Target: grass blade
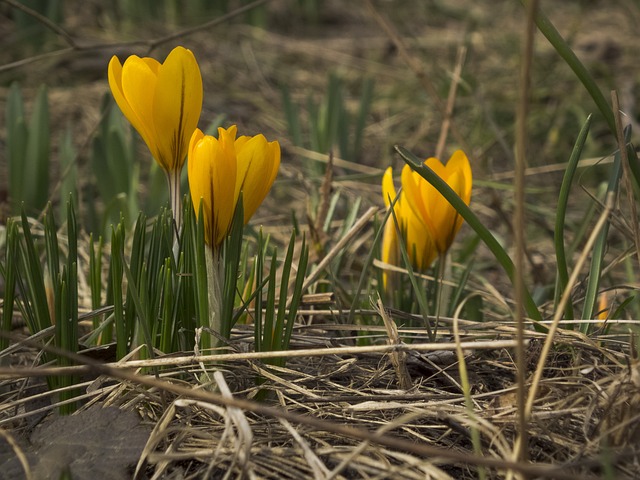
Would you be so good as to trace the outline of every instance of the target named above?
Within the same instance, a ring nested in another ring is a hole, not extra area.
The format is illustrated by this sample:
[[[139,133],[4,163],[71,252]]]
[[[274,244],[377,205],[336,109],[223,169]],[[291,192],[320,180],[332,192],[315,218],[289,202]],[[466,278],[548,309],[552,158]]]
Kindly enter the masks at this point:
[[[539,7],[535,14],[535,22],[540,32],[544,35],[554,48],[576,75],[590,95],[606,121],[611,132],[616,136],[616,129],[614,116],[611,107],[599,88],[591,75],[549,19]],[[523,4],[527,6],[530,0],[522,0]]]
[[[557,272],[556,287],[554,299],[554,305],[557,306],[563,291],[566,287],[569,279],[564,241],[564,229],[568,202],[572,183],[585,142],[587,138],[591,123],[592,116],[590,114],[580,131],[575,143],[564,174],[558,198],[554,235],[555,249],[557,265]],[[565,319],[574,319],[572,301],[566,302],[565,313]]]
[[[4,299],[2,307],[2,322],[1,326],[2,332],[10,332],[12,328],[12,322],[14,307],[15,296],[17,267],[19,240],[17,223],[10,218],[7,222],[6,229],[6,242],[5,259],[4,268],[0,262],[1,273],[4,279]],[[9,346],[9,339],[3,335],[0,339],[0,350],[3,350]]]
[[[225,239],[224,250],[224,283],[222,293],[223,296],[221,332],[219,332],[223,337],[229,339],[233,325],[233,310],[236,295],[239,263],[242,251],[242,242],[244,227],[244,212],[243,207],[242,192],[240,192],[233,218],[229,236]]]
[[[27,218],[23,208],[21,219],[23,236],[23,240],[20,244],[21,272],[26,278],[26,286],[21,282],[19,284],[26,288],[21,292],[23,298],[27,299],[30,304],[30,310],[33,315],[26,318],[27,324],[32,334],[36,333],[51,326],[51,319],[44,282],[44,276],[39,257],[35,249],[35,241],[31,232]]]
[[[607,240],[610,222],[607,220],[602,228],[594,245],[592,253],[592,258],[586,290],[581,319],[585,320],[592,319],[598,302],[598,291],[603,264],[604,256],[607,245]],[[607,197],[613,192],[617,192],[620,178],[622,173],[621,156],[619,151],[615,156],[614,162],[607,188]],[[630,129],[625,130],[625,142],[629,143]],[[589,328],[589,323],[584,323],[581,327],[582,332],[586,332]]]
[[[128,353],[129,339],[129,335],[125,326],[125,321],[123,301],[123,292],[122,285],[124,272],[123,271],[124,239],[125,235],[124,224],[124,219],[116,227],[112,227],[111,242],[110,275],[111,294],[114,307],[114,317],[116,341],[116,353],[117,359],[121,359]]]

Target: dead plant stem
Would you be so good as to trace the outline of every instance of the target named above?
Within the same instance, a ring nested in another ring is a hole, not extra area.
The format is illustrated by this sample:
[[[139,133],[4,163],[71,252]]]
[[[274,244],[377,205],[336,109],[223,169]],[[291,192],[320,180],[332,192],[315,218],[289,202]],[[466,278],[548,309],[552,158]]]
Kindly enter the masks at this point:
[[[519,99],[516,115],[516,148],[514,186],[515,206],[513,219],[515,239],[515,300],[516,332],[517,396],[518,441],[514,446],[514,460],[520,462],[528,462],[527,440],[528,432],[528,419],[525,413],[526,391],[525,323],[523,302],[525,287],[524,282],[526,247],[525,197],[525,176],[528,134],[527,122],[530,97],[530,81],[532,64],[535,24],[534,20],[537,8],[537,0],[533,0],[527,4],[526,26],[523,39],[519,91]]]
[[[640,226],[637,220],[638,216],[637,208],[631,181],[631,175],[626,146],[624,138],[624,129],[622,125],[622,121],[619,100],[617,92],[614,89],[611,93],[613,112],[616,125],[616,135],[621,158],[623,172],[622,181],[627,195],[627,199],[631,213],[630,218],[631,227],[638,261],[638,265],[640,265]]]
[[[436,158],[441,159],[444,151],[448,134],[451,124],[455,102],[457,88],[460,82],[462,69],[465,61],[467,48],[464,46],[460,46],[457,52],[456,65],[454,70],[448,95],[444,118],[442,122],[440,133],[437,144],[435,156]]]

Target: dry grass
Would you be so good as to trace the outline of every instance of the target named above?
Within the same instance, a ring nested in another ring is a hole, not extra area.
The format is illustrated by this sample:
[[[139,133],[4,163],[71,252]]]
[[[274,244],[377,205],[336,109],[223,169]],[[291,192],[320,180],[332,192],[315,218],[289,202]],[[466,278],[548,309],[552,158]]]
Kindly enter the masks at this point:
[[[247,476],[257,478],[477,478],[479,465],[489,464],[488,478],[503,478],[511,455],[516,429],[515,388],[515,365],[507,341],[514,339],[514,329],[504,324],[474,324],[463,322],[463,340],[484,348],[466,348],[464,358],[472,386],[473,418],[465,410],[454,346],[444,342],[436,351],[418,352],[427,340],[417,331],[400,329],[400,333],[415,342],[416,348],[406,347],[406,366],[413,386],[402,390],[389,353],[370,352],[354,345],[355,338],[346,334],[356,326],[316,324],[296,332],[293,349],[325,349],[316,355],[291,356],[286,368],[265,367],[258,361],[245,358],[252,344],[237,339],[229,347],[235,352],[214,374],[201,368],[211,357],[166,359],[158,377],[120,368],[110,374],[116,378],[129,371],[126,378],[114,382],[95,375],[117,367],[113,364],[89,370],[90,377],[81,387],[88,391],[84,410],[96,404],[136,411],[153,429],[138,465],[141,478],[200,478],[208,471],[212,478]],[[529,455],[535,466],[528,472],[555,478],[597,478],[610,467],[617,472],[617,478],[635,476],[638,459],[637,440],[640,433],[638,365],[627,363],[629,345],[621,338],[590,339],[571,331],[560,330],[529,423]],[[56,392],[40,393],[51,400],[41,409],[35,409],[38,400],[25,379],[30,375],[42,375],[27,367],[18,374],[21,378],[4,381],[0,425],[17,435],[31,429],[46,412],[54,410]],[[528,342],[529,375],[538,362],[542,335],[531,335]],[[471,429],[479,430],[482,441],[482,458],[472,455]],[[26,348],[13,354],[12,363],[31,357],[37,352]],[[370,332],[377,344],[384,343],[385,334],[371,326]],[[263,400],[238,407],[232,400],[258,397]],[[364,439],[341,430],[344,425],[361,431]],[[233,333],[235,338],[247,337],[242,328]],[[404,440],[417,447],[408,451]],[[443,337],[451,333],[443,326]],[[256,377],[264,379],[256,386]]]

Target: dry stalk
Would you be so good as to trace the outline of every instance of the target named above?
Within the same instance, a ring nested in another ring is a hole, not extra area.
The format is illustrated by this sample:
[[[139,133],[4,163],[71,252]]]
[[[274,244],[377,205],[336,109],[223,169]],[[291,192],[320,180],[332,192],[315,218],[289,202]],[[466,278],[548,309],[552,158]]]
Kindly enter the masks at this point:
[[[515,269],[515,316],[517,328],[516,364],[517,368],[516,378],[518,387],[517,392],[517,405],[519,442],[514,447],[514,459],[521,462],[527,462],[529,455],[527,450],[528,440],[528,420],[525,412],[526,392],[526,362],[524,341],[525,337],[525,324],[523,303],[525,287],[524,281],[525,267],[525,257],[527,256],[525,210],[525,174],[527,149],[528,129],[527,122],[530,98],[530,88],[535,26],[534,20],[538,4],[537,0],[531,0],[527,5],[526,25],[522,47],[522,58],[519,85],[519,99],[516,115],[516,144],[514,188],[515,204],[513,221],[515,240],[515,257],[514,261]],[[513,473],[509,472],[509,479]]]
[[[304,456],[309,466],[313,472],[315,480],[325,480],[329,478],[330,472],[324,464],[313,451],[309,445],[296,430],[287,420],[279,419],[280,423],[284,426],[301,448],[303,450]]]
[[[390,353],[391,362],[394,368],[400,388],[404,390],[408,390],[412,388],[413,384],[407,368],[406,359],[406,352],[398,351],[394,351]],[[397,326],[393,320],[389,317],[379,296],[378,297],[376,306],[383,321],[388,337],[388,342],[390,346],[399,345],[402,343],[399,336]]]
[[[313,431],[327,432],[353,440],[362,440],[420,456],[435,457],[448,461],[500,469],[500,470],[511,469],[532,475],[539,475],[561,479],[571,479],[575,476],[564,467],[540,463],[535,465],[522,464],[490,457],[479,457],[470,453],[439,447],[421,442],[417,443],[397,436],[378,433],[332,421],[328,421],[309,414],[302,415],[287,409],[277,408],[235,397],[229,397],[215,393],[148,376],[133,373],[129,371],[98,363],[75,354],[71,354],[52,347],[46,347],[55,353],[68,355],[74,362],[81,363],[86,362],[92,373],[98,375],[105,375],[122,380],[138,387],[145,387],[145,391],[163,391],[191,400],[209,403],[216,405],[241,409],[264,417],[282,419],[308,427]]]
[[[446,104],[445,115],[443,119],[441,129],[436,148],[435,157],[442,160],[442,157],[452,119],[457,89],[461,79],[461,74],[466,56],[467,47],[460,46],[457,52],[456,65],[454,70]]]
[[[631,213],[631,226],[636,253],[638,261],[638,265],[640,265],[640,225],[637,220],[638,216],[636,203],[632,186],[628,155],[626,145],[624,139],[624,129],[622,125],[622,121],[619,101],[617,92],[615,90],[611,92],[613,110],[616,126],[616,135],[621,158],[623,173],[622,180],[627,196],[628,205]]]
[[[161,358],[104,364],[105,367],[123,370],[133,368],[194,365],[210,362],[224,362],[244,360],[259,360],[280,357],[292,358],[299,357],[342,355],[357,355],[369,353],[412,352],[431,352],[443,350],[455,350],[458,345],[454,342],[445,342],[441,343],[421,343],[409,344],[356,346],[294,350],[286,350],[275,352],[247,352],[194,356],[196,355]],[[16,368],[0,368],[0,380],[33,376],[62,375],[85,373],[94,369],[93,364],[88,364],[87,359],[80,356],[84,365],[68,367]],[[472,350],[514,348],[516,342],[512,340],[486,340],[482,341],[460,342],[462,348]]]

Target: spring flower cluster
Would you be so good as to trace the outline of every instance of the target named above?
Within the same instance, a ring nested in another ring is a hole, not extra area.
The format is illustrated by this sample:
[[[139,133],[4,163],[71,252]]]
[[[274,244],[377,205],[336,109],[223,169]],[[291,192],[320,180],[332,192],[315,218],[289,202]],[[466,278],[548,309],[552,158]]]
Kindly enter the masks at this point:
[[[179,181],[182,168],[187,154],[190,191],[196,214],[202,201],[207,244],[216,251],[228,233],[240,192],[243,191],[244,220],[246,224],[267,195],[276,177],[280,162],[280,148],[277,141],[268,142],[263,135],[237,137],[236,125],[226,129],[220,128],[218,138],[204,134],[197,127],[203,102],[203,86],[199,66],[192,52],[179,45],[171,51],[163,64],[152,58],[131,55],[122,65],[116,55],[111,59],[108,69],[109,84],[115,100],[123,113],[144,140],[152,155],[167,175],[172,208],[179,228],[180,200]]]

